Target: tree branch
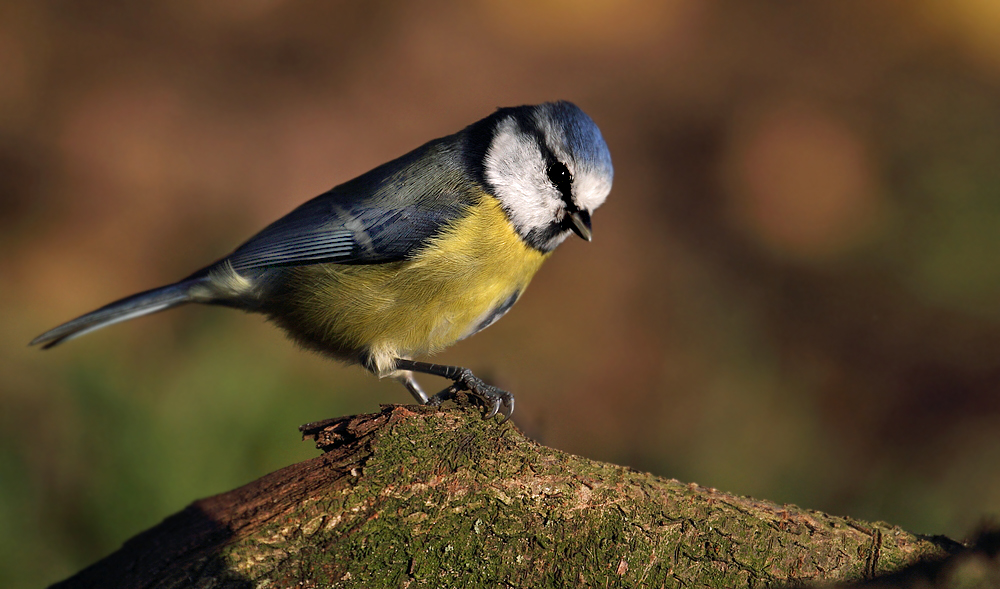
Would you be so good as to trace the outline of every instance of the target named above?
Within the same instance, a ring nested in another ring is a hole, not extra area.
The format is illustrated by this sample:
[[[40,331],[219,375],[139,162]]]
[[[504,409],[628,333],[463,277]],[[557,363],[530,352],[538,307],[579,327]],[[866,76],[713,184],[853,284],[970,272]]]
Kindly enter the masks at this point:
[[[859,581],[957,551],[959,545],[943,537],[919,537],[884,523],[870,523],[733,495],[563,453],[527,440],[512,424],[498,425],[467,406],[445,411],[412,406],[385,406],[380,413],[347,417],[303,427],[325,454],[270,474],[239,489],[201,500],[126,542],[121,549],[56,587],[312,587],[629,586],[757,587],[796,581]]]

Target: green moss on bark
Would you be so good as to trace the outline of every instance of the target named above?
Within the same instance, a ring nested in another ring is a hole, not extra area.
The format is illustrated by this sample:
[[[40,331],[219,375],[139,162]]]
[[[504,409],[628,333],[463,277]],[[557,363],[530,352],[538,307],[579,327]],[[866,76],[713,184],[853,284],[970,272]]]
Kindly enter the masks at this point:
[[[471,408],[439,411],[410,407],[387,407],[379,414],[341,419],[311,432],[328,454],[274,474],[250,486],[191,506],[223,531],[218,538],[169,559],[176,571],[140,586],[181,586],[167,583],[196,580],[206,587],[519,587],[635,586],[760,587],[788,581],[857,580],[946,553],[945,545],[886,524],[862,522],[728,494],[566,454],[531,442],[511,425],[485,421]]]

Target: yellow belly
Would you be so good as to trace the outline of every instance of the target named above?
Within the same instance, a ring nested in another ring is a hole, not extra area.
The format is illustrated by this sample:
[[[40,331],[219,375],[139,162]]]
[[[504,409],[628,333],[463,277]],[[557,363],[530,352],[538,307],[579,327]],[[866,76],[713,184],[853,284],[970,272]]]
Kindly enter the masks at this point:
[[[284,306],[284,317],[275,317],[293,336],[312,347],[343,357],[352,353],[367,352],[377,373],[384,376],[394,371],[394,358],[420,356],[438,351],[470,334],[499,306],[524,290],[548,254],[532,249],[520,239],[495,199],[484,194],[480,203],[470,209],[469,214],[436,237],[412,260],[373,265],[349,265],[323,264],[296,268],[289,283],[291,299]]]

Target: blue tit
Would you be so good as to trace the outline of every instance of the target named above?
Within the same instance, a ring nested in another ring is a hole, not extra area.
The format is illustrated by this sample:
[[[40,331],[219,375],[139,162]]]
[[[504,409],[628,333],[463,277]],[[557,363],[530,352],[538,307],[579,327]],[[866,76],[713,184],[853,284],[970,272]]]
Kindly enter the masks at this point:
[[[486,416],[511,415],[515,398],[508,392],[486,384],[467,369],[417,361],[412,358],[432,354],[493,324],[515,304],[544,260],[571,234],[591,240],[591,213],[604,202],[612,187],[613,169],[607,145],[594,121],[574,104],[562,101],[501,109],[456,133],[430,142],[306,202],[252,237],[225,257],[178,282],[121,299],[39,335],[30,343],[48,348],[102,327],[189,303],[213,304],[264,314],[300,345],[340,360],[359,364],[378,376],[398,378],[421,404],[436,404],[460,391],[467,391],[486,406]],[[434,397],[428,397],[413,378],[413,372],[441,376],[455,383]]]

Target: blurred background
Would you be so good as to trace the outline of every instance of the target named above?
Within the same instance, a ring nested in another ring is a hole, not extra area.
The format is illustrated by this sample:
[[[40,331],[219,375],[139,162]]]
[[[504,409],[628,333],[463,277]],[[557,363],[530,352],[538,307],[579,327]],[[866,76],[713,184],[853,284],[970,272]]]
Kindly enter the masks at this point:
[[[737,493],[964,538],[1000,514],[1000,4],[983,0],[865,0],[782,3],[735,0],[491,0],[417,3],[244,0],[131,2],[6,0],[0,4],[0,507],[0,578],[4,587],[35,587],[66,577],[196,499],[228,490],[317,452],[295,430],[305,422],[411,401],[402,387],[297,349],[263,319],[223,309],[189,307],[110,328],[46,353],[25,346],[39,332],[122,296],[175,280],[217,258],[298,203],[433,138],[449,134],[503,106],[557,99],[574,100],[602,126],[617,172],[612,195],[594,217],[594,243],[569,239],[545,266],[514,310],[492,328],[436,357],[437,361],[468,366],[517,393],[516,423],[535,439],[559,449]]]

